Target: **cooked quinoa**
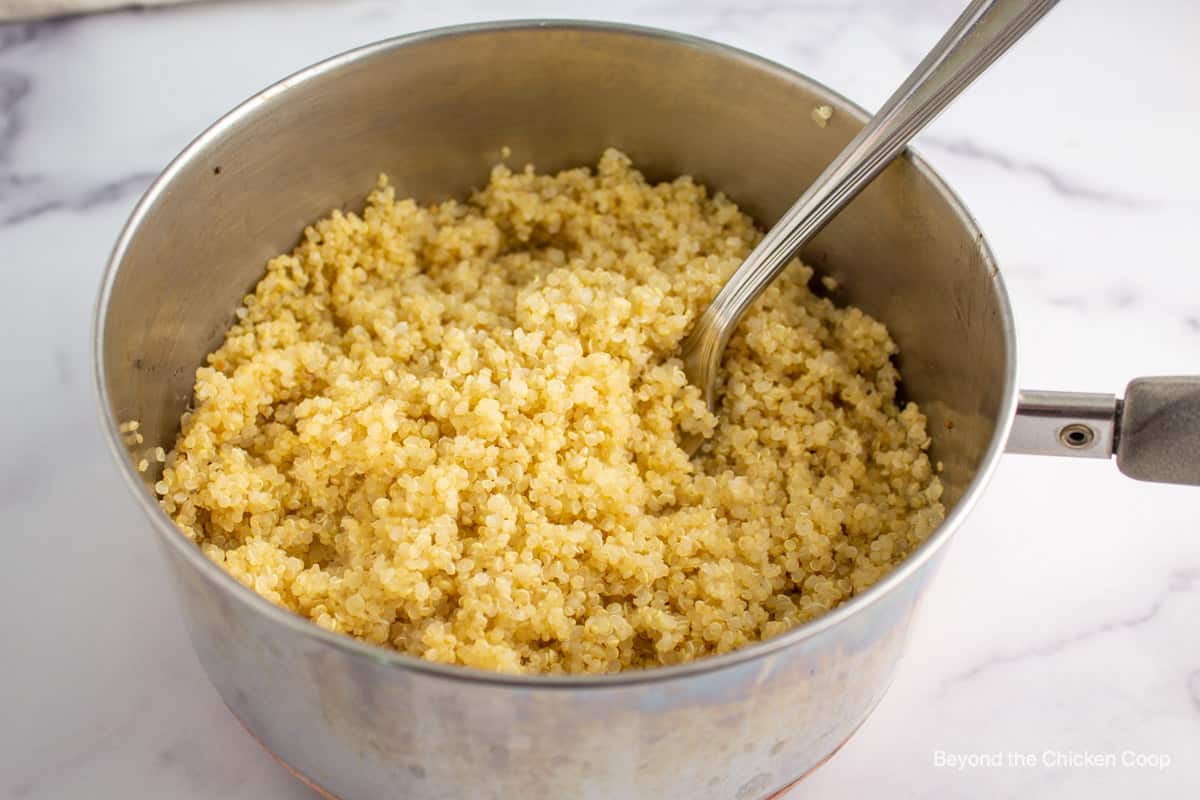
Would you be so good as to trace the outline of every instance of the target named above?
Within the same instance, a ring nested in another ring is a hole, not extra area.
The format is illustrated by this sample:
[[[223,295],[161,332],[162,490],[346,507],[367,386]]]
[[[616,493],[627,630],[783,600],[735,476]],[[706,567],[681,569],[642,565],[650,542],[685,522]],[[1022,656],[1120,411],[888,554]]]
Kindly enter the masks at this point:
[[[486,187],[467,200],[426,206],[398,198],[383,177],[360,215],[334,212],[308,229],[294,252],[273,258],[222,344],[196,373],[194,403],[155,489],[180,529],[241,583],[323,627],[432,660],[508,672],[598,673],[683,662],[765,639],[824,613],[880,580],[943,519],[942,488],[927,456],[926,420],[915,404],[896,405],[895,345],[883,325],[855,308],[839,308],[810,291],[811,269],[794,262],[744,319],[726,353],[721,410],[714,418],[686,378],[676,351],[692,321],[762,235],[734,203],[687,178],[649,184],[624,155],[609,149],[596,167],[543,175],[496,166]],[[679,448],[680,430],[710,437],[693,459]]]

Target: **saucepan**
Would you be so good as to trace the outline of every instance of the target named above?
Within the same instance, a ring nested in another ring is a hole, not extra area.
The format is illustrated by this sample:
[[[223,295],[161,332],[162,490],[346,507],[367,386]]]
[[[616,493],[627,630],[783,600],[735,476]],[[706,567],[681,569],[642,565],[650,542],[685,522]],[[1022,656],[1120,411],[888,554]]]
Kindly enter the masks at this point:
[[[837,282],[835,301],[858,306],[886,323],[899,345],[904,391],[926,410],[949,509],[944,524],[899,567],[872,588],[812,623],[738,651],[678,666],[600,676],[509,676],[428,662],[328,632],[267,602],[229,577],[180,534],[154,501],[155,471],[136,468],[156,446],[170,449],[191,396],[195,368],[220,342],[242,297],[258,281],[268,257],[293,247],[299,231],[332,208],[352,205],[386,172],[400,193],[427,202],[467,194],[502,157],[546,171],[593,162],[607,145],[622,149],[655,180],[687,173],[726,194],[768,227],[865,123],[864,111],[811,79],[747,53],[701,39],[631,26],[572,22],[524,22],[457,27],[388,40],[341,55],[289,77],[239,106],[193,142],[150,187],[121,234],[103,282],[95,326],[96,375],[104,425],[122,471],[162,543],[197,655],[227,705],[253,736],[312,786],[339,798],[764,798],[780,791],[829,758],[868,716],[890,683],[917,603],[1005,450],[1109,458],[1134,477],[1200,484],[1200,378],[1135,380],[1124,397],[1017,391],[1013,319],[1000,270],[969,212],[930,167],[912,153],[897,160],[804,250],[804,260]]]

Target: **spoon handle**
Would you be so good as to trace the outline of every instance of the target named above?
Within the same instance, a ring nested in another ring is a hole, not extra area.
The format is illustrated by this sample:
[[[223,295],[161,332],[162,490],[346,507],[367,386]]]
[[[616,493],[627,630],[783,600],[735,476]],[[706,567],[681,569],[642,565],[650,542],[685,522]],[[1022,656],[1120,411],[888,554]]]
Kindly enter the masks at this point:
[[[715,407],[715,379],[724,350],[738,321],[758,296],[771,283],[800,249],[895,157],[924,126],[1056,4],[1057,0],[973,0],[933,49],[877,113],[774,226],[730,278],[703,313],[682,346],[685,370],[692,383],[702,388],[710,408]]]

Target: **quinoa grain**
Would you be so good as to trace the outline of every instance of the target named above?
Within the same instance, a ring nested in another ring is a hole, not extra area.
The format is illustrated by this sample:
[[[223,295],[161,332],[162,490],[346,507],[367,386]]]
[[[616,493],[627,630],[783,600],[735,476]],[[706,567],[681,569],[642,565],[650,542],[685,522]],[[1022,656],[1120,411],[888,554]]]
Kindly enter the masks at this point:
[[[895,345],[883,325],[853,307],[840,309],[809,291],[810,268],[795,262],[745,317],[728,350],[719,423],[686,380],[676,350],[690,323],[761,236],[737,206],[685,177],[651,186],[617,151],[609,150],[594,170],[574,169],[551,176],[496,167],[487,186],[468,200],[424,207],[398,198],[382,176],[361,215],[334,213],[307,229],[294,252],[274,258],[223,342],[196,374],[194,403],[155,491],[180,529],[245,586],[326,628],[433,660],[509,672],[599,673],[677,663],[738,648],[818,617],[879,580],[943,519],[940,484],[927,458],[926,420],[914,404],[896,407]],[[681,429],[711,438],[693,460],[676,443]]]

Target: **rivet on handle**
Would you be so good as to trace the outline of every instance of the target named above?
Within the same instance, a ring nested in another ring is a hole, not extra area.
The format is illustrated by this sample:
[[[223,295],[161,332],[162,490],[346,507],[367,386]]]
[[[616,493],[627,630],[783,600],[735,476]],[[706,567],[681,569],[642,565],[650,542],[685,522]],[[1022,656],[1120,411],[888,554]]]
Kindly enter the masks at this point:
[[[1111,395],[1037,391],[1020,393],[1017,411],[1006,449],[1014,453],[1100,458],[1115,456],[1121,473],[1138,480],[1200,486],[1200,376],[1160,376],[1136,378],[1127,385],[1123,400]]]
[[[1062,428],[1059,433],[1059,440],[1065,446],[1071,449],[1083,449],[1090,445],[1095,438],[1095,430],[1088,425],[1080,423],[1073,423]]]
[[[1022,391],[1019,396],[1017,413],[1007,446],[1008,452],[1041,455],[1051,455],[1108,459],[1115,453],[1117,441],[1117,421],[1120,411],[1120,401],[1113,395],[1066,392]]]

